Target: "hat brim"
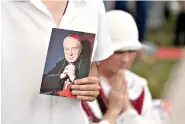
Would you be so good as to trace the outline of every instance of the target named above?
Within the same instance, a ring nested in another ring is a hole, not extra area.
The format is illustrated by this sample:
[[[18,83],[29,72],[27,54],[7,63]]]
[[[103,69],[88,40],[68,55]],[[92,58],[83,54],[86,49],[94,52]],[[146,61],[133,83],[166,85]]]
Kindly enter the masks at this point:
[[[121,44],[120,45],[121,42],[118,43],[120,44],[114,44],[116,43],[113,44],[114,48],[114,51],[127,51],[132,50],[136,51],[143,50],[147,49],[147,46],[143,44],[142,45],[139,41],[135,42],[135,44],[132,43],[134,42],[131,42],[127,41],[129,42],[125,42]]]

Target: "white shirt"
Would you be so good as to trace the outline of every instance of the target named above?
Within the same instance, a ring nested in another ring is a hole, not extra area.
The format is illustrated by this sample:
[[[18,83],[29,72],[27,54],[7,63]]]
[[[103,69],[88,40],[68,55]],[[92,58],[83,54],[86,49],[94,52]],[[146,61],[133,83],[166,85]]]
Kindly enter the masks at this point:
[[[152,109],[152,100],[150,92],[148,88],[148,87],[146,79],[143,78],[132,72],[126,69],[125,74],[128,85],[128,91],[129,99],[132,100],[136,100],[141,94],[144,89],[144,97],[142,109],[141,114],[140,116],[135,109],[131,109],[123,113],[119,116],[117,117],[116,124],[155,124],[160,124],[161,122],[160,117],[156,111]],[[100,82],[103,90],[106,97],[108,97],[109,91],[110,93],[111,88],[107,81],[104,77],[101,76],[100,78]],[[99,105],[95,104],[98,101],[94,101],[93,103],[88,102],[89,106],[92,110],[97,116],[98,118],[102,118],[102,113],[98,113]],[[104,122],[101,122],[101,124],[104,124]],[[105,124],[107,123],[106,121]]]
[[[2,2],[2,123],[5,124],[75,124],[85,124],[81,104],[79,100],[60,97],[44,95],[39,95],[42,76],[50,37],[52,28],[56,28],[57,27],[48,10],[40,0],[23,1],[19,0],[13,0],[15,1]],[[74,1],[69,1],[68,6],[60,24],[59,28],[84,32],[95,33],[96,35],[93,54],[94,61],[99,61],[104,59],[111,55],[112,53],[110,37],[107,30],[107,26],[105,16],[105,11],[103,1]]]

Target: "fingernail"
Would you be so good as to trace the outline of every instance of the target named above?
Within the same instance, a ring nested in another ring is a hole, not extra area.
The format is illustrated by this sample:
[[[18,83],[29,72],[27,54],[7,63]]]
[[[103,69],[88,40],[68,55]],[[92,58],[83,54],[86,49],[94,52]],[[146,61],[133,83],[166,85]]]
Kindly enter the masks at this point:
[[[73,91],[72,90],[72,94],[75,94],[77,92]]]
[[[81,96],[76,96],[76,98],[81,100]]]
[[[75,79],[74,84],[77,84],[77,81]]]
[[[76,87],[73,85],[70,87],[73,89]]]

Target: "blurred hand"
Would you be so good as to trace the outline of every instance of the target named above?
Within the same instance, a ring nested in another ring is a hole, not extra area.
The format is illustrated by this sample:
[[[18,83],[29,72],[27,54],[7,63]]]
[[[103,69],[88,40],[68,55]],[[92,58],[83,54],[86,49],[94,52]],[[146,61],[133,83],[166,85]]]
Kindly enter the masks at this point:
[[[100,87],[99,84],[99,79],[96,77],[86,77],[88,78],[79,79],[74,81],[74,85],[71,87],[72,91],[72,94],[77,96],[77,99],[88,101],[94,101],[99,94]]]
[[[119,71],[116,77],[116,81],[112,83],[111,84],[111,90],[108,97],[109,105],[108,104],[108,109],[118,109],[120,111],[125,111],[129,108],[131,107],[130,101],[128,97],[128,93],[127,84],[125,77],[125,74],[123,70],[122,70],[120,71]]]
[[[108,105],[108,109],[106,113],[105,114],[103,119],[105,120],[109,120],[111,124],[114,123],[115,123],[117,117],[122,111],[126,111],[127,109],[131,108],[131,106],[130,102],[128,98],[127,83],[125,77],[124,71],[122,70],[123,71],[119,71],[115,79],[115,82],[112,82],[111,88],[112,87],[108,97],[109,104]]]

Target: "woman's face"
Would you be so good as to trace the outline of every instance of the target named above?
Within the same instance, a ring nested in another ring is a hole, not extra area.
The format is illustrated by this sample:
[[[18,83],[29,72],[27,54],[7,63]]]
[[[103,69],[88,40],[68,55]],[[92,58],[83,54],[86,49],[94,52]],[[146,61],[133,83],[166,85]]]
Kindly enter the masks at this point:
[[[135,51],[119,51],[115,52],[112,56],[111,55],[108,59],[104,60],[103,64],[107,67],[108,71],[110,71],[114,73],[116,73],[118,70],[123,69],[129,69],[131,67],[134,60],[137,54],[137,52]]]

